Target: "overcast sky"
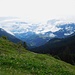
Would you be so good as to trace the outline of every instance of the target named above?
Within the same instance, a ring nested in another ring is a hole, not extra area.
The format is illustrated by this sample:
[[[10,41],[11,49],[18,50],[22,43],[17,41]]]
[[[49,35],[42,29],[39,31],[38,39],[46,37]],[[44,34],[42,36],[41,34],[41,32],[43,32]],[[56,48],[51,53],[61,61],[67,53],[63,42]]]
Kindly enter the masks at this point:
[[[41,22],[39,21],[43,22],[46,21],[50,19],[57,18],[66,18],[71,17],[72,19],[75,15],[75,0],[0,0],[0,17],[19,17],[23,19],[32,21],[33,22]]]

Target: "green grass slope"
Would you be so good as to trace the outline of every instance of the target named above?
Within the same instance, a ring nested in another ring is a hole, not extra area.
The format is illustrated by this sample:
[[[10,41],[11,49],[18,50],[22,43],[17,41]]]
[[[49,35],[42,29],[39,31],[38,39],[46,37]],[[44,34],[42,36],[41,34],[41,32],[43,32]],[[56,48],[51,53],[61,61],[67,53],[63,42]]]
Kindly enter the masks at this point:
[[[62,61],[58,60],[54,58],[49,55],[39,54],[31,52],[30,52],[25,49],[19,44],[15,44],[7,40],[5,40],[2,38],[0,38],[0,75],[75,75],[75,66],[73,66],[69,64]]]

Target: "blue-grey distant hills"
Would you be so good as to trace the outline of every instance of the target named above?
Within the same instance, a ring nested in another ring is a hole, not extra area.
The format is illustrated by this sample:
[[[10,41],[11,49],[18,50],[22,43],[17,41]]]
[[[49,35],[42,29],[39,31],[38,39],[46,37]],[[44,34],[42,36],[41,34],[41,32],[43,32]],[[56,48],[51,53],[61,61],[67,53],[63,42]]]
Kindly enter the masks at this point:
[[[44,24],[40,23],[35,24],[26,22],[13,20],[14,21],[9,20],[7,21],[3,21],[0,23],[0,27],[6,30],[8,30],[15,35],[15,37],[19,38],[21,40],[26,42],[29,48],[39,47],[39,46],[43,45],[49,41],[54,38],[63,38],[67,37],[75,32],[75,22],[72,22],[68,21],[67,23],[67,21],[52,19],[54,20],[49,20],[48,22]]]
[[[18,34],[16,33],[15,32],[15,36],[21,39],[22,40],[27,42],[29,47],[37,47],[43,45],[49,41],[50,40],[54,38],[63,38],[67,37],[75,32],[75,24],[73,23],[69,23],[71,24],[64,24],[56,26],[58,29],[59,27],[59,30],[54,32],[50,31],[46,32],[43,34],[42,33],[36,34],[36,33],[31,31],[23,33]]]

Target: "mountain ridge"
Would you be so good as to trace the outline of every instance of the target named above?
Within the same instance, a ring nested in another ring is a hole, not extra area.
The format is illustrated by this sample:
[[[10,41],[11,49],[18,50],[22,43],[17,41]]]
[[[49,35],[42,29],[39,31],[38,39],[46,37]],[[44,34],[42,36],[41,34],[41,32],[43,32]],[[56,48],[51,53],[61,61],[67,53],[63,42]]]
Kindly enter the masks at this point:
[[[21,40],[14,36],[5,31],[4,29],[0,28],[0,37],[5,36],[7,37],[7,39],[15,43],[17,43],[21,41]]]

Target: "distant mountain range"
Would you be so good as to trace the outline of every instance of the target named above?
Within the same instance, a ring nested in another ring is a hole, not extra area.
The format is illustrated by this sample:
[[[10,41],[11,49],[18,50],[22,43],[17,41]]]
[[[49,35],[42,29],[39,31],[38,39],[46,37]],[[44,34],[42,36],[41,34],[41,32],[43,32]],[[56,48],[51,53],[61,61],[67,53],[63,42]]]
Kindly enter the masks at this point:
[[[36,34],[36,32],[31,31],[18,34],[16,33],[14,33],[14,35],[22,40],[27,42],[28,46],[32,48],[33,47],[37,47],[43,45],[49,41],[50,39],[55,38],[64,38],[70,35],[75,32],[75,24],[73,23],[69,24],[65,24],[57,26],[55,26],[59,29],[61,30],[59,30],[54,32],[50,31],[43,33],[45,34],[42,33]]]
[[[67,37],[73,33],[75,32],[75,23],[71,22],[67,22],[63,20],[55,20],[57,19],[50,20],[45,24],[40,23],[36,24],[34,24],[26,22],[15,20],[12,21],[8,19],[7,21],[4,21],[0,23],[0,27],[6,30],[7,32],[7,30],[11,32],[11,33],[15,35],[15,37],[16,37],[23,41],[27,41],[26,42],[29,48],[39,47],[39,46],[43,45],[49,41],[50,40],[54,38],[63,38]]]

